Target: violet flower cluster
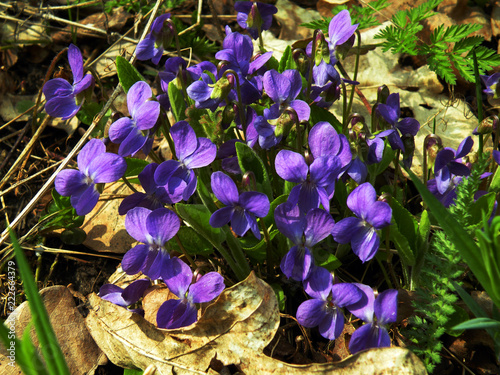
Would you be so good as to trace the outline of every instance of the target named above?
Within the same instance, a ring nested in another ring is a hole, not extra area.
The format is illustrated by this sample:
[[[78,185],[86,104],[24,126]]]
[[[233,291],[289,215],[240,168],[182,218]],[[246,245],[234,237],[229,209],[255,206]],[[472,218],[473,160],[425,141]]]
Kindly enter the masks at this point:
[[[78,170],[64,170],[56,177],[55,188],[61,195],[68,196],[78,215],[88,214],[96,206],[103,184],[127,177],[127,161],[133,164],[142,153],[156,158],[138,173],[137,191],[122,200],[118,213],[124,216],[126,232],[138,242],[123,257],[121,267],[128,275],[143,274],[149,279],[137,281],[124,289],[108,284],[101,288],[101,297],[125,308],[136,304],[151,281],[163,282],[177,298],[164,301],[156,316],[158,327],[168,329],[185,327],[197,322],[199,304],[214,301],[225,289],[224,277],[215,271],[199,276],[184,260],[196,265],[198,249],[184,248],[178,232],[185,226],[199,239],[232,256],[230,260],[219,257],[217,263],[231,266],[226,271],[232,280],[243,279],[251,270],[238,262],[247,262],[251,251],[265,251],[266,270],[273,278],[279,274],[291,286],[301,285],[309,298],[300,304],[296,313],[298,323],[308,328],[317,327],[324,338],[333,340],[341,336],[345,322],[344,309],[365,322],[352,335],[349,348],[352,354],[368,348],[391,346],[387,325],[396,322],[398,291],[389,288],[376,296],[369,285],[344,282],[332,275],[333,269],[321,262],[320,251],[333,255],[345,243],[352,251],[340,260],[361,264],[372,260],[380,249],[380,230],[391,230],[392,210],[389,204],[378,197],[377,174],[373,165],[381,162],[386,144],[395,150],[406,151],[404,137],[414,137],[421,127],[416,119],[401,118],[400,97],[396,92],[377,105],[376,113],[388,128],[374,134],[348,118],[344,123],[324,120],[333,118],[323,110],[341,97],[341,85],[357,83],[341,79],[335,67],[342,55],[341,50],[351,45],[357,28],[346,9],[331,19],[327,37],[319,33],[306,49],[292,54],[298,69],[286,69],[290,64],[276,64],[271,52],[254,52],[253,41],[271,26],[276,7],[266,4],[242,1],[236,3],[239,31],[227,28],[222,48],[215,56],[219,64],[206,61],[190,65],[181,57],[166,58],[160,69],[158,94],[145,80],[134,83],[127,92],[127,105],[130,116],[120,118],[110,125],[108,135],[111,142],[119,145],[117,154],[108,153],[104,142],[94,139],[88,142],[78,156]],[[74,78],[73,84],[59,79],[49,81],[44,88],[47,113],[64,118],[74,116],[82,105],[82,93],[93,85],[93,77],[83,74],[83,60],[77,47],[71,45],[68,54]],[[462,159],[471,151],[473,138],[469,137],[455,150],[446,147],[438,153],[434,166],[434,178],[428,182],[435,194],[452,196],[454,186],[471,172]],[[175,31],[166,13],[154,20],[150,33],[137,47],[137,58],[159,65],[165,49],[171,45]],[[169,160],[158,160],[154,141],[161,128],[168,139],[173,157]],[[168,111],[183,101],[187,108],[176,108],[181,115],[170,127]],[[483,78],[489,94],[495,90],[497,77]],[[186,216],[181,209],[192,204],[196,212]],[[179,97],[168,97],[171,84],[178,89]],[[299,54],[308,63],[300,65]],[[493,155],[500,163],[499,151]]]

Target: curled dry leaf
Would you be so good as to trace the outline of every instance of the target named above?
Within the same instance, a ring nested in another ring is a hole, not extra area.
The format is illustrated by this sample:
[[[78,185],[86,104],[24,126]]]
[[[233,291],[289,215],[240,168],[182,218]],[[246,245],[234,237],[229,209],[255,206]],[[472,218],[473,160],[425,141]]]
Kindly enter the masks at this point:
[[[346,374],[426,374],[425,370],[420,360],[408,350],[401,348],[389,348],[366,351],[339,363],[329,363],[305,365],[290,365],[264,355],[263,350],[271,341],[279,326],[279,314],[277,300],[271,287],[251,273],[247,279],[225,290],[215,302],[206,309],[205,313],[196,324],[182,329],[172,330],[159,329],[141,317],[100,298],[93,294],[89,298],[91,311],[86,319],[86,323],[93,337],[112,362],[123,367],[146,369],[151,365],[156,366],[156,374],[197,374],[215,373],[208,367],[214,358],[226,365],[234,364],[247,375],[258,374]]]

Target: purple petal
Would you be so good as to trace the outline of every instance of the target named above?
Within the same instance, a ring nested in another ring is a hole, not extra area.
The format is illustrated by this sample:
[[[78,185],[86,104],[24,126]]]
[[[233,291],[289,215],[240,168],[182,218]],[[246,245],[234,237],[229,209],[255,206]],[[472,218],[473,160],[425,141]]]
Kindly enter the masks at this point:
[[[292,240],[296,244],[301,243],[303,233],[305,228],[307,224],[305,216],[301,214],[299,207],[295,205],[291,205],[288,203],[284,203],[277,206],[274,213],[275,222],[277,227],[280,232],[288,238]]]
[[[184,164],[187,168],[192,169],[199,168],[207,166],[213,162],[216,158],[217,150],[216,146],[210,140],[206,138],[198,138],[198,146],[192,154],[188,156],[183,159]]]
[[[203,276],[195,283],[190,286],[188,294],[188,298],[190,298],[192,302],[197,303],[203,303],[211,301],[220,295],[220,293],[225,289],[224,279],[219,273],[215,272],[209,272]]]
[[[312,256],[309,249],[301,246],[293,246],[287,254],[283,258],[281,262],[280,267],[283,273],[289,278],[299,281],[305,280],[309,275],[311,269],[311,265],[313,264]]]
[[[327,122],[319,122],[311,128],[309,135],[309,145],[313,156],[317,158],[321,156],[332,155],[337,154],[340,148],[340,142],[338,134],[331,124]]]
[[[358,218],[353,217],[349,217],[341,220],[335,224],[332,230],[332,235],[335,241],[341,244],[345,244],[351,242],[353,237],[362,227],[362,220]]]
[[[69,82],[64,79],[60,78],[55,78],[50,80],[45,84],[43,88],[43,92],[47,100],[52,99],[56,97],[62,97],[73,96],[73,86]]]
[[[299,119],[299,121],[308,121],[309,119],[311,110],[309,105],[305,102],[301,100],[294,100],[290,102],[290,107],[292,107],[296,112]]]
[[[114,143],[119,144],[123,142],[127,137],[135,128],[133,121],[127,117],[123,117],[112,123],[109,129],[109,134],[110,140]]]
[[[296,315],[297,321],[303,326],[308,328],[312,328],[317,326],[326,318],[327,314],[326,310],[327,308],[327,302],[322,300],[316,299],[310,299],[305,301],[298,307]]]
[[[152,211],[146,208],[142,207],[136,207],[128,212],[125,219],[125,227],[129,235],[130,235],[137,241],[144,243],[152,243],[153,239],[149,233],[146,224],[147,218],[151,213]]]
[[[154,174],[154,178],[157,185],[162,186],[166,185],[174,174],[183,167],[180,162],[175,160],[168,160],[161,163],[157,168]]]
[[[212,190],[217,199],[224,204],[233,206],[237,204],[239,196],[237,187],[233,180],[228,176],[222,172],[216,171],[211,176],[211,184]]]
[[[321,202],[320,197],[317,186],[311,181],[307,181],[299,185],[300,189],[298,197],[298,205],[302,213],[306,213],[313,209],[318,208]],[[328,207],[325,207],[325,209],[329,209],[329,202],[325,202]]]
[[[444,167],[437,172],[435,176],[435,180],[437,189],[440,194],[445,194],[449,187],[451,183],[451,179],[452,177],[448,168]]]
[[[471,136],[468,136],[467,138],[462,141],[457,149],[456,153],[455,158],[461,158],[466,156],[471,150],[473,146],[474,142]]]
[[[127,168],[127,164],[123,158],[117,155],[110,153],[103,153],[95,157],[91,163],[88,168],[88,173],[95,183],[107,183],[114,182],[120,179],[124,174]]]
[[[263,66],[264,66],[267,61],[272,57],[272,52],[265,52],[252,61],[250,63],[249,67],[248,74],[252,74],[254,73]]]
[[[361,299],[356,303],[352,305],[346,306],[349,311],[358,318],[368,323],[373,322],[374,308],[374,304],[375,298],[373,290],[370,286],[363,284],[358,283],[354,283],[362,293],[363,295]]]
[[[247,211],[245,211],[245,215],[248,223],[252,232],[256,238],[260,240],[261,239],[261,235],[257,221],[254,215],[254,214],[251,213]]]
[[[214,212],[211,216],[209,222],[212,227],[217,228],[221,227],[225,225],[230,221],[234,211],[234,207],[232,206],[227,206],[229,207],[224,207]]]
[[[379,294],[375,300],[374,305],[374,310],[379,324],[383,325],[396,322],[397,318],[397,303],[398,291],[394,289],[389,289]]]
[[[363,298],[363,294],[357,286],[353,284],[349,283],[339,283],[332,286],[332,302],[337,306],[342,307],[354,304],[358,302]]]
[[[158,208],[149,214],[146,219],[146,227],[148,232],[153,238],[156,244],[162,245],[168,241],[176,235],[180,227],[180,221],[177,215],[172,211],[166,208]]]
[[[147,279],[140,279],[133,282],[126,287],[123,292],[122,296],[127,305],[128,306],[133,304],[139,301],[139,300],[143,295],[146,290],[150,285],[150,281]]]
[[[213,88],[208,86],[208,84],[202,81],[194,81],[187,89],[188,96],[194,100],[195,102],[200,103],[204,102],[210,99],[213,89]]]
[[[178,300],[170,299],[163,303],[158,310],[157,315],[157,324],[159,328],[171,329],[175,329],[188,326],[196,322],[197,320],[197,311],[196,307],[185,299]]]
[[[290,94],[291,88],[291,83],[289,79],[283,75],[274,70],[270,70],[265,73],[263,78],[263,82],[264,88],[268,96],[276,103],[282,103],[287,100]]]
[[[420,128],[420,124],[419,123],[416,119],[407,117],[401,120],[397,123],[396,128],[400,131],[402,135],[410,134],[414,136],[417,134]]]
[[[170,291],[180,298],[185,298],[186,293],[192,281],[193,274],[189,266],[184,262],[178,258],[175,257],[170,260],[167,265],[162,271],[162,277]]]
[[[72,206],[75,208],[76,212],[79,216],[83,216],[91,212],[97,203],[99,198],[99,193],[96,189],[95,184],[91,184],[88,188],[71,196],[70,201]]]
[[[121,265],[123,270],[129,275],[133,275],[141,272],[144,268],[149,251],[149,246],[147,245],[139,244],[134,247],[127,252],[123,257]]]
[[[244,192],[240,195],[238,203],[246,210],[258,217],[264,217],[268,214],[270,207],[270,203],[268,197],[264,193],[256,192]]]
[[[380,239],[374,228],[368,226],[364,226],[363,228],[355,233],[351,241],[352,250],[360,259],[363,263],[373,258],[378,250],[380,242]]]
[[[168,267],[168,265],[171,261],[169,253],[163,248],[160,248],[155,251],[150,251],[149,255],[147,259],[146,264],[144,268],[143,273],[147,276],[152,280],[156,280],[162,277],[162,273],[164,269]]]
[[[291,87],[289,92],[288,93],[288,98],[290,99],[294,99],[299,95],[302,88],[302,80],[299,71],[295,69],[289,69],[291,70],[286,70],[282,72],[282,76],[285,77],[289,80]]]
[[[305,239],[305,247],[311,247],[324,239],[329,235],[330,235],[334,225],[335,224],[333,219],[329,213],[322,209],[316,208],[308,212],[306,216],[307,225],[304,231]]]
[[[380,229],[386,226],[390,225],[392,216],[392,210],[388,203],[380,201],[375,201],[370,207],[365,219],[370,224],[376,229]]]
[[[331,273],[326,269],[322,267],[316,266],[312,266],[310,274],[307,279],[303,281],[304,290],[307,294],[313,298],[322,300],[326,301],[331,292],[331,290],[333,283],[333,278]]]
[[[86,74],[80,81],[74,84],[73,91],[73,95],[75,95],[75,96],[79,94],[90,87],[94,84],[94,77],[90,74]]]
[[[452,161],[448,164],[448,168],[451,173],[458,176],[468,176],[471,172],[469,168],[465,165],[461,163]]]
[[[55,97],[47,101],[45,105],[45,109],[48,115],[54,117],[61,118],[64,120],[68,119],[74,116],[79,110],[81,106],[77,106],[74,95],[62,97]]]
[[[82,55],[78,47],[71,43],[68,49],[68,58],[71,70],[72,70],[74,82],[79,82],[83,77],[83,60]]]
[[[194,153],[196,149],[198,144],[196,135],[194,131],[190,125],[185,121],[179,121],[171,127],[170,132],[174,142],[176,156],[182,161],[188,156]]]
[[[55,188],[58,193],[63,196],[69,196],[76,193],[81,192],[89,186],[85,182],[86,178],[84,174],[77,170],[70,169],[66,169],[59,172],[55,180]]]
[[[295,152],[287,150],[281,150],[277,155],[275,159],[275,166],[277,174],[282,178],[287,181],[299,183],[305,181],[307,178],[308,171],[309,169],[305,161],[303,156]]]
[[[349,345],[349,349],[353,355],[354,354],[364,349],[383,347],[390,347],[390,343],[391,344],[389,335],[386,329],[382,327],[378,328],[378,327],[371,324],[365,324],[354,332],[351,338]]]
[[[136,55],[137,59],[141,61],[150,60],[154,55],[154,49],[155,41],[153,37],[152,37],[150,33],[146,38],[139,42],[136,48]]]
[[[154,180],[154,174],[159,164],[155,163],[151,163],[145,166],[143,170],[143,171],[140,172],[138,176],[140,182],[146,193],[151,194],[155,192],[157,187],[157,186]]]
[[[152,128],[155,126],[160,114],[160,103],[156,101],[146,101],[136,109],[133,117],[136,123],[137,128],[141,130],[147,130]]]
[[[88,168],[91,163],[95,157],[106,152],[106,147],[102,141],[98,139],[91,139],[81,150],[77,157],[77,163],[79,168],[81,172],[88,176],[89,176]]]
[[[135,126],[132,127],[130,132],[120,145],[118,152],[119,155],[123,157],[134,155],[138,152],[145,147],[148,141],[148,137],[144,135],[142,131]]]
[[[111,292],[104,294],[100,291],[100,297],[103,299],[113,303],[114,304],[122,307],[127,308],[128,304],[127,303],[123,298],[121,292],[115,292],[113,293]],[[106,285],[105,285],[100,289],[102,290]],[[107,284],[110,285],[112,284]]]
[[[251,228],[244,210],[240,208],[241,209],[235,209],[231,218],[231,226],[233,231],[239,236],[244,236],[249,229]]]
[[[188,182],[182,194],[183,200],[187,201],[194,193],[196,189],[197,185],[197,179],[194,172],[191,170],[190,172],[189,170],[189,175]]]
[[[330,340],[334,340],[341,335],[344,327],[344,319],[343,312],[339,308],[335,308],[327,313],[325,317],[320,324],[318,328],[321,335],[326,338]]]
[[[368,213],[369,208],[377,199],[376,191],[370,183],[364,183],[360,185],[351,192],[347,199],[347,205],[351,211],[361,218],[364,219]]]
[[[339,158],[335,156],[322,156],[315,159],[309,167],[311,179],[317,186],[325,187],[330,185],[334,183],[340,171],[341,167]]]
[[[152,91],[150,87],[146,82],[142,81],[138,81],[132,85],[129,90],[127,94],[127,106],[130,114],[132,118],[135,118],[136,111],[149,99],[152,97]]]
[[[343,10],[330,20],[328,33],[330,41],[331,48],[344,43],[353,35],[357,28],[358,24],[351,25],[351,20],[350,16],[349,11]]]

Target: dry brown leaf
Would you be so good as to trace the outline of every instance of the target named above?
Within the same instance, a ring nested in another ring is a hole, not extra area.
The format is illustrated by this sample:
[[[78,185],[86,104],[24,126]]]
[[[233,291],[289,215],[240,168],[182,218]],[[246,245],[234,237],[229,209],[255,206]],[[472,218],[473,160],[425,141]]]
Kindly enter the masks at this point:
[[[359,354],[339,363],[329,363],[305,365],[291,365],[263,355],[263,349],[270,343],[278,328],[280,320],[276,297],[271,287],[252,273],[246,280],[225,290],[213,305],[209,306],[197,324],[179,330],[168,330],[158,329],[140,316],[99,298],[94,294],[88,298],[92,309],[86,319],[87,325],[93,337],[112,362],[123,367],[139,368],[143,370],[152,364],[156,367],[156,374],[199,374],[214,373],[209,367],[214,358],[226,365],[233,364],[237,366],[247,375],[286,374],[364,374],[426,374],[425,370],[420,360],[408,350],[400,348],[388,348],[369,351]]]
[[[106,358],[94,341],[86,328],[84,320],[76,306],[71,292],[65,286],[52,286],[41,290],[40,293],[46,308],[56,336],[63,352],[71,374],[93,374],[98,365],[106,363]],[[18,336],[21,336],[28,324],[32,319],[31,313],[27,302],[24,302],[12,313],[16,315],[16,329]],[[5,357],[0,356],[1,369],[1,373],[7,375],[20,373],[19,367],[6,366]],[[32,324],[30,335],[35,347],[39,346],[34,327]]]

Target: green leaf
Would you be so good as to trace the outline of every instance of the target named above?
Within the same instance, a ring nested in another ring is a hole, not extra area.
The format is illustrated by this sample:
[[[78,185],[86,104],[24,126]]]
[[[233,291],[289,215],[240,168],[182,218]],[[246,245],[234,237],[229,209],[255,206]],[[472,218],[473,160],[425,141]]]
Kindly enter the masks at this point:
[[[390,201],[390,205],[392,209],[392,214],[393,220],[397,227],[399,232],[406,238],[411,248],[415,253],[416,249],[416,235],[418,228],[418,222],[411,213],[407,210],[393,197]]]
[[[476,225],[482,223],[484,217],[489,218],[492,214],[495,202],[496,194],[492,192],[482,196],[473,203],[469,211],[471,218],[469,225]]]
[[[471,295],[466,292],[459,284],[452,280],[452,284],[455,289],[467,306],[472,312],[476,317],[488,317],[487,313],[483,310],[481,306],[473,299]]]
[[[255,237],[247,237],[252,239],[249,241],[245,241],[246,237],[241,239],[240,240],[241,244],[244,251],[248,256],[258,262],[262,262],[266,259],[267,255],[267,245],[264,238],[263,238],[255,243]],[[274,230],[269,233],[270,238],[271,242],[279,232],[278,230]]]
[[[204,205],[196,204],[189,204],[177,203],[175,206],[178,215],[192,227],[196,232],[207,240],[213,245],[216,244],[218,247],[224,241],[226,237],[223,231],[219,228],[214,228],[208,223],[211,215],[210,211]]]
[[[321,121],[325,121],[331,124],[340,135],[342,132],[342,125],[340,121],[329,111],[323,108],[319,107],[315,105],[311,105],[310,123],[314,125],[315,124]]]
[[[291,46],[287,46],[285,50],[279,63],[278,72],[281,73],[286,70],[290,69],[294,69],[298,68],[293,58]]]
[[[413,266],[416,264],[415,257],[414,253],[410,246],[408,239],[402,234],[398,230],[397,226],[390,226],[390,239],[394,242],[399,255],[403,261],[405,265],[409,266]]]
[[[127,164],[127,168],[124,176],[127,177],[133,177],[138,176],[140,172],[142,172],[145,167],[151,163],[147,161],[142,159],[127,157],[126,156],[125,160]]]
[[[117,74],[121,85],[127,94],[129,90],[137,81],[146,81],[133,65],[122,56],[117,56],[116,61]]]
[[[377,176],[385,171],[390,164],[394,159],[395,155],[395,151],[390,147],[388,147],[388,142],[386,139],[385,143],[383,155],[382,160],[378,163],[372,164],[368,166],[368,169],[370,176]]]
[[[173,113],[174,117],[177,122],[186,119],[186,111],[187,105],[186,105],[182,91],[173,84],[168,84],[168,96],[170,101],[172,113]]]
[[[342,262],[334,255],[328,251],[320,248],[316,248],[313,252],[315,263],[318,266],[325,268],[329,271],[333,271],[341,266]]]
[[[498,167],[492,179],[489,190],[496,193],[500,191],[500,167]]]
[[[57,375],[65,375],[70,373],[54,332],[48,315],[40,295],[28,262],[13,232],[9,229],[12,243],[20,276],[23,281],[24,290],[28,299],[33,321],[44,359],[50,374]]]
[[[280,284],[275,283],[271,283],[270,285],[273,289],[275,293],[276,297],[278,301],[278,306],[280,311],[285,311],[286,305],[286,296]]]
[[[63,243],[70,245],[79,245],[83,243],[85,241],[86,237],[86,233],[83,229],[79,228],[68,228],[70,229],[65,229],[61,234],[61,239]]]
[[[456,330],[479,329],[483,329],[487,330],[492,329],[500,329],[500,321],[482,317],[483,318],[475,318],[457,325],[452,329]]]
[[[208,256],[214,252],[214,248],[212,244],[207,240],[196,232],[193,228],[182,226],[179,230],[177,234],[179,240],[184,248],[188,254],[193,255],[201,255]],[[178,246],[177,240],[174,238],[169,241],[169,246],[174,250],[181,253],[183,252],[179,245]]]
[[[455,310],[454,313],[449,316],[449,320],[444,326],[447,334],[456,337],[460,336],[464,330],[462,329],[456,329],[456,326],[467,321],[468,321],[469,317],[467,312],[462,308],[456,305],[452,305]]]
[[[124,375],[142,375],[145,373],[141,370],[127,369],[124,369],[123,374]]]
[[[269,178],[268,173],[263,162],[253,149],[246,144],[238,141],[235,145],[239,164],[242,174],[246,173],[248,171],[252,171],[255,175],[257,186],[257,190],[262,192],[266,194],[271,201],[273,196]]]

